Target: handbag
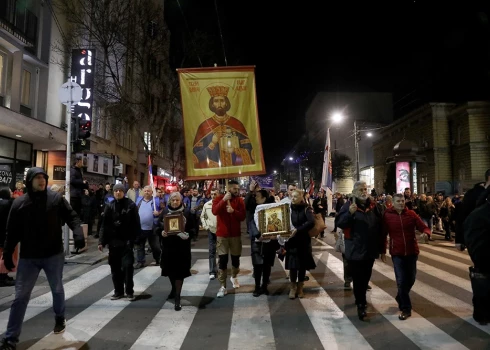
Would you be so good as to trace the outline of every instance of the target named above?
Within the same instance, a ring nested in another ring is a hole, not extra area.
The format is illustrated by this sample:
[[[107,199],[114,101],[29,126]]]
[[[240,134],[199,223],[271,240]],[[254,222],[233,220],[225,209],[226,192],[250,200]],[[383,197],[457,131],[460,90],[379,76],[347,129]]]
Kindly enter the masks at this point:
[[[326,226],[323,218],[320,212],[316,214],[312,214],[314,215],[315,223],[314,227],[311,229],[310,229],[308,233],[311,238],[316,237],[323,231],[326,229]],[[306,210],[309,208],[305,208],[305,213],[306,215]]]

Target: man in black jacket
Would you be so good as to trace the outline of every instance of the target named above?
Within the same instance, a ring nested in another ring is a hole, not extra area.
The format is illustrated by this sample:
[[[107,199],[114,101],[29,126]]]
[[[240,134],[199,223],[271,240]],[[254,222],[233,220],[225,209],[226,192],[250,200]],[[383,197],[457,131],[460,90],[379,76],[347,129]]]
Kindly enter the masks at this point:
[[[81,199],[85,189],[88,189],[88,182],[85,180],[83,180],[82,170],[83,164],[83,159],[81,156],[77,156],[74,166],[70,170],[70,204],[80,217],[81,213],[82,207]]]
[[[471,212],[464,223],[464,240],[473,263],[475,267],[470,267],[470,276],[473,293],[473,304],[474,308],[473,319],[483,325],[490,323],[490,257],[489,253],[490,249],[490,196],[488,196],[485,203]]]
[[[473,188],[466,192],[463,198],[463,201],[456,205],[455,213],[454,214],[456,223],[455,232],[455,248],[462,251],[465,249],[465,244],[463,223],[473,210],[485,203],[487,198],[490,193],[490,168],[485,173],[485,182],[475,184]]]
[[[15,298],[11,308],[10,315],[5,338],[1,349],[15,349],[20,333],[26,309],[40,271],[43,270],[50,285],[53,297],[53,307],[55,314],[55,321],[54,334],[61,333],[65,330],[65,297],[62,279],[64,262],[62,227],[64,221],[73,231],[73,235],[76,248],[82,248],[85,244],[80,218],[59,192],[47,191],[48,176],[43,169],[34,167],[28,170],[26,177],[27,194],[14,200],[7,223],[7,230],[3,256],[5,266],[10,272],[15,267],[12,258],[13,251],[19,242],[21,246],[19,263],[17,268]]]
[[[124,288],[126,291],[127,298],[131,301],[135,300],[133,286],[134,258],[133,249],[136,236],[141,231],[140,220],[138,209],[133,201],[125,197],[124,188],[123,184],[116,184],[113,188],[113,193],[115,200],[106,205],[105,208],[100,232],[99,244],[98,248],[102,253],[104,246],[109,245],[109,256],[108,261],[111,268],[112,279],[114,286],[114,293],[110,300],[116,300],[124,297]]]

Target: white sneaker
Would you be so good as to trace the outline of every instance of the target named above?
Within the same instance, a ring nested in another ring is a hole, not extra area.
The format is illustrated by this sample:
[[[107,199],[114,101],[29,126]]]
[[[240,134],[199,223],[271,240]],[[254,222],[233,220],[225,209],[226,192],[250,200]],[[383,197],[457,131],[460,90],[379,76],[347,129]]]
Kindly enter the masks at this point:
[[[240,285],[237,278],[230,277],[230,280],[233,286],[233,288],[240,288]]]
[[[422,238],[422,239],[425,244],[428,244],[429,240],[429,236],[425,233],[423,233]]]
[[[227,292],[226,288],[222,286],[222,288],[221,286],[217,294],[217,297],[220,298],[224,297],[227,293]]]
[[[211,274],[210,276],[209,274],[209,280],[214,280],[216,278],[215,275]]]

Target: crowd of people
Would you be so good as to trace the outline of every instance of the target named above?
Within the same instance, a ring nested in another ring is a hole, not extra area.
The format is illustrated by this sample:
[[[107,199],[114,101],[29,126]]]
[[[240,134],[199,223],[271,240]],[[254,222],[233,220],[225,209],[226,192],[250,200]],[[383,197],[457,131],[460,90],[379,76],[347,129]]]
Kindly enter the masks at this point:
[[[307,272],[317,268],[312,255],[312,237],[322,238],[325,234],[325,219],[328,214],[328,201],[322,190],[313,196],[289,184],[287,192],[277,193],[262,188],[252,180],[246,194],[241,194],[239,183],[231,179],[223,193],[213,187],[204,192],[195,189],[167,192],[147,186],[142,189],[136,180],[131,188],[125,183],[99,185],[98,191],[91,191],[81,172],[82,161],[78,158],[71,176],[70,203],[64,198],[62,189],[52,186],[48,191],[48,175],[42,168],[32,168],[27,172],[25,189],[17,188],[17,197],[7,188],[0,189],[0,238],[2,253],[0,264],[0,284],[15,285],[15,295],[4,340],[0,349],[15,349],[30,295],[41,270],[45,273],[52,291],[55,319],[54,334],[65,331],[65,298],[62,280],[64,255],[61,227],[65,222],[72,229],[76,249],[86,244],[81,226],[84,222],[99,240],[98,249],[102,251],[107,248],[114,290],[111,300],[125,299],[135,301],[133,271],[146,266],[145,247],[148,242],[154,261],[149,264],[160,266],[162,276],[168,277],[172,287],[167,299],[173,299],[175,312],[182,310],[181,293],[184,280],[191,275],[191,240],[197,240],[200,228],[207,231],[209,244],[209,280],[219,279],[217,298],[223,298],[228,294],[227,281],[235,289],[240,288],[239,274],[242,251],[242,228],[246,227],[250,242],[255,286],[252,296],[268,295],[271,271],[277,257],[284,261],[290,284],[288,297],[292,299],[305,297],[304,282],[308,279]],[[443,231],[446,241],[452,241],[455,231],[456,247],[462,251],[466,246],[475,265],[469,270],[473,289],[474,319],[482,324],[490,323],[490,261],[486,253],[489,249],[490,173],[488,169],[485,180],[460,197],[445,198],[438,193],[434,201],[427,195],[413,195],[409,188],[399,194],[377,196],[373,191],[369,194],[366,182],[357,181],[349,195],[335,194],[335,226],[332,231],[337,239],[336,249],[343,254],[345,289],[353,289],[359,320],[367,318],[367,292],[375,259],[387,262],[387,250],[391,257],[398,287],[396,298],[400,312],[398,318],[403,321],[411,316],[410,290],[415,282],[419,250],[417,231],[427,244],[436,230]],[[280,232],[286,219],[290,224],[290,229],[282,235],[267,235],[258,219],[258,212],[272,206],[288,206],[289,217],[271,217],[267,225]],[[17,271],[15,283],[7,274],[12,271]],[[96,230],[91,229],[97,217]],[[323,222],[317,230],[317,220]],[[231,275],[227,274],[231,262]]]

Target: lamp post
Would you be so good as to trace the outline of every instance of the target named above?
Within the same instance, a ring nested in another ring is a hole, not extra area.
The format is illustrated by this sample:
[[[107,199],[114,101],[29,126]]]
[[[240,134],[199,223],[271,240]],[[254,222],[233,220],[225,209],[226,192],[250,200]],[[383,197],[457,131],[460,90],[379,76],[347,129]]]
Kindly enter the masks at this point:
[[[358,134],[357,126],[357,122],[358,121],[354,120],[354,139],[355,145],[354,143],[355,151],[356,171],[356,180],[359,181],[360,179],[360,175],[359,156],[359,140],[360,138]]]
[[[361,141],[360,131],[358,127],[358,122],[354,118],[354,145],[356,169],[356,181],[360,181],[360,165],[359,144],[360,139]],[[332,121],[335,122],[340,122],[344,117],[341,112],[337,112],[332,115]],[[372,137],[373,133],[369,132],[365,136]]]
[[[299,171],[299,185],[300,189],[304,189],[303,182],[303,178],[301,165],[301,161],[300,159],[298,163]]]

